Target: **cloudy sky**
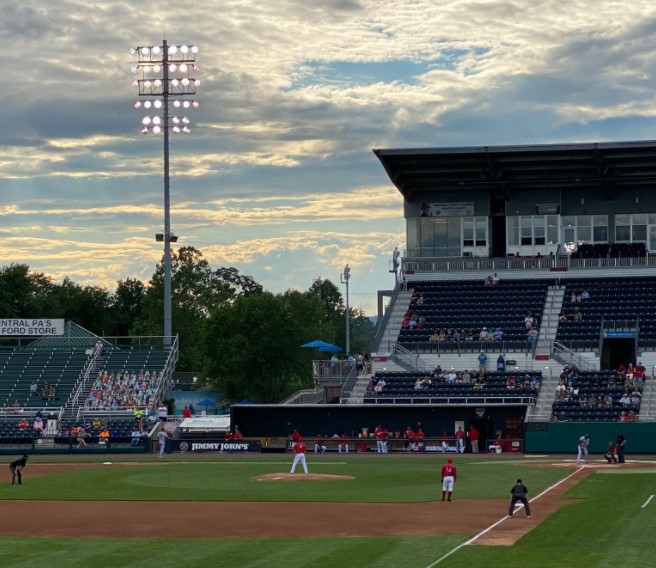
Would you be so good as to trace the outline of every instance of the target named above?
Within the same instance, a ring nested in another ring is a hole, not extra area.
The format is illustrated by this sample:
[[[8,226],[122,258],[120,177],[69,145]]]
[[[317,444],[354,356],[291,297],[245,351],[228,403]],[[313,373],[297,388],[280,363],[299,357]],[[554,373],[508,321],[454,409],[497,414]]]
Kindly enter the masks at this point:
[[[201,108],[190,113],[192,134],[171,140],[172,227],[181,245],[198,247],[213,267],[234,266],[273,292],[308,288],[318,276],[338,283],[345,263],[351,265],[350,303],[374,314],[377,289],[390,287],[389,260],[394,246],[405,246],[402,201],[371,149],[655,139],[656,3],[652,1],[544,0],[216,0],[171,2],[107,0],[0,0],[3,85],[0,95],[0,267],[18,261],[59,281],[67,275],[79,284],[99,284],[113,291],[117,280],[132,277],[148,280],[163,252],[153,236],[163,228],[162,139],[138,133],[143,112],[133,109],[131,46],[196,43],[199,47]]]

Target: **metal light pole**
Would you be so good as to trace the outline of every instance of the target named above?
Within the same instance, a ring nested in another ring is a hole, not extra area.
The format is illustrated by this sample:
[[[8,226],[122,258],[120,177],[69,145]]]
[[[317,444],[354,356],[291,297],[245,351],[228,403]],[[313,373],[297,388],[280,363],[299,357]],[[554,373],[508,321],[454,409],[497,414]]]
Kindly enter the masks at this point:
[[[350,352],[350,320],[349,297],[349,289],[350,269],[347,263],[344,269],[343,273],[341,275],[341,283],[346,285],[346,301],[345,305],[346,309],[346,354],[348,355]]]
[[[199,107],[198,101],[184,97],[195,95],[200,82],[192,74],[199,71],[199,67],[196,63],[197,46],[169,45],[165,39],[161,46],[144,46],[131,49],[131,53],[137,60],[131,71],[139,76],[131,84],[145,101],[139,100],[134,104],[135,108],[155,109],[163,115],[147,116],[143,118],[141,132],[145,134],[163,134],[164,198],[164,232],[156,234],[156,242],[164,242],[164,345],[171,345],[173,335],[172,328],[171,251],[171,243],[177,242],[177,236],[171,231],[170,220],[170,176],[169,139],[170,131],[176,133],[189,133],[189,119],[185,116],[170,116],[170,98],[174,98],[173,105],[174,109],[187,109]]]

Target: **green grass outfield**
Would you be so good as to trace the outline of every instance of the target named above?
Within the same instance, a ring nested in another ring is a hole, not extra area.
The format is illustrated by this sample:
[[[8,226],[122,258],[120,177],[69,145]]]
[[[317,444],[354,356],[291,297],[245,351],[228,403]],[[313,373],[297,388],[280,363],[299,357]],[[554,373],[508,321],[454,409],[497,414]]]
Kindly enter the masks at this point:
[[[463,546],[436,565],[436,561],[466,541],[473,535],[435,537],[274,539],[167,539],[164,521],[162,539],[127,539],[0,538],[0,567],[88,567],[109,568],[131,566],[167,568],[197,565],[240,567],[331,568],[384,567],[427,568],[432,565],[448,568],[460,567],[525,568],[584,566],[640,567],[653,565],[656,549],[651,529],[656,526],[656,498],[643,507],[649,496],[656,493],[656,462],[654,469],[597,472],[568,492],[566,496],[580,501],[562,508],[512,547]],[[149,456],[111,457],[111,462],[134,462],[130,467],[105,466],[40,477],[29,478],[32,463],[70,462],[70,459],[45,456],[31,459],[25,471],[25,486],[15,489],[5,482],[0,487],[0,515],[3,499],[30,499],[79,500],[86,494],[96,500],[189,500],[189,519],[193,519],[193,501],[223,500],[238,501],[409,502],[433,501],[439,497],[439,468],[444,462],[443,456],[309,456],[310,472],[352,475],[357,479],[345,481],[275,483],[251,481],[251,476],[289,471],[290,456],[274,455],[225,457],[181,456],[159,461]],[[534,496],[572,472],[570,468],[526,467],[525,463],[540,461],[522,457],[498,459],[473,456],[453,456],[460,472],[454,495],[457,499],[506,498],[517,476],[523,478]],[[107,456],[79,461],[106,461]],[[138,461],[154,461],[153,465],[139,466]]]

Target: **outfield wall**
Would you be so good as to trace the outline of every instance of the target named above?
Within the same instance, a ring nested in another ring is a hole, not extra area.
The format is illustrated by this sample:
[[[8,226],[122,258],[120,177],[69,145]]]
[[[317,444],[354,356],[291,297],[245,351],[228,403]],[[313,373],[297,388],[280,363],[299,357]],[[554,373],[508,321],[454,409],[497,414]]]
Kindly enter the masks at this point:
[[[605,452],[610,441],[616,441],[617,431],[621,430],[627,441],[626,446],[626,454],[637,453],[656,453],[656,423],[578,422],[565,422],[563,423],[527,423],[526,427],[524,449],[526,453],[577,453],[578,438],[587,433],[590,437],[589,452],[601,454]]]

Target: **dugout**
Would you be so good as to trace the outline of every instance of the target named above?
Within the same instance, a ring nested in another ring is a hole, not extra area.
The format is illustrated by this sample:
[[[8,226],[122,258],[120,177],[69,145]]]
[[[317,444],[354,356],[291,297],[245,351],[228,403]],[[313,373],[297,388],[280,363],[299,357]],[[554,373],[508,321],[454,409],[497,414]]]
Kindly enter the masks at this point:
[[[523,437],[523,422],[527,405],[471,406],[425,405],[415,404],[379,405],[235,405],[231,407],[231,427],[238,426],[246,438],[274,438],[287,437],[295,428],[310,442],[320,432],[326,437],[344,433],[355,439],[367,427],[371,433],[379,423],[391,432],[402,431],[408,426],[415,428],[420,424],[427,437],[441,436],[444,431],[453,437],[456,422],[464,422],[466,431],[473,422],[480,432],[480,440],[499,438],[510,439]]]

